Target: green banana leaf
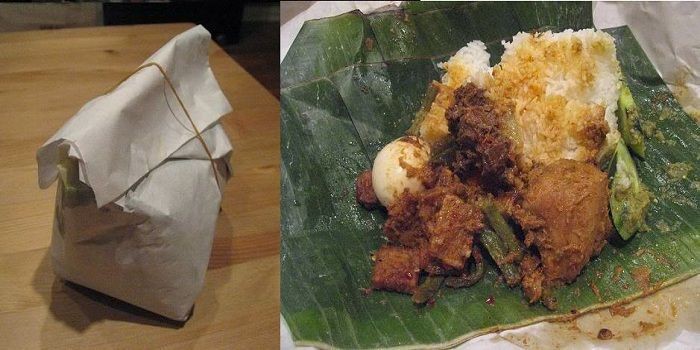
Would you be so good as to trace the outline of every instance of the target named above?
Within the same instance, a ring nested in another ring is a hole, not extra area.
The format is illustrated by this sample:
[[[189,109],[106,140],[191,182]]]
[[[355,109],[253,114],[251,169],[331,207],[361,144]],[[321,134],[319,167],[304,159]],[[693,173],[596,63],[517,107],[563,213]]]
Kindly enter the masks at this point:
[[[700,132],[698,125],[682,111],[627,27],[606,30],[615,38],[623,72],[642,114],[647,137],[647,160],[636,162],[642,179],[655,195],[647,221],[649,229],[627,242],[612,241],[585,269],[575,282],[557,290],[558,310],[550,311],[540,305],[527,305],[519,288],[509,289],[499,278],[491,262],[483,280],[467,289],[444,289],[433,307],[415,307],[407,295],[376,291],[366,296],[364,289],[370,286],[372,263],[370,254],[385,242],[380,230],[386,215],[379,211],[368,212],[355,203],[354,195],[355,175],[368,168],[383,145],[406,132],[430,81],[440,77],[438,64],[474,38],[486,42],[495,64],[503,51],[499,44],[519,31],[592,28],[591,3],[410,3],[400,10],[367,15],[357,12],[306,22],[281,66],[282,170],[281,308],[296,344],[343,348],[444,348],[488,332],[517,327],[543,320],[560,319],[638,297],[696,274],[700,271],[700,217],[698,210],[700,184],[696,170],[699,164]],[[685,177],[670,176],[669,165],[677,163],[693,166]],[[649,283],[637,277],[642,271],[649,271]]]

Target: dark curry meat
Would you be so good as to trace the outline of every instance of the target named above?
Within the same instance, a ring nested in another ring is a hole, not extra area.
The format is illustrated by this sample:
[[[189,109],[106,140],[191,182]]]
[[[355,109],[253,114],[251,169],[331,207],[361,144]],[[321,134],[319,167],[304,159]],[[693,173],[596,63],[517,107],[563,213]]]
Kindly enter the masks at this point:
[[[405,269],[393,269],[397,262],[406,260],[405,254],[408,250],[415,256],[425,257],[414,261],[419,270],[430,271],[462,271],[471,254],[474,237],[484,226],[484,216],[477,206],[467,201],[472,191],[466,186],[446,167],[438,167],[434,169],[428,168],[420,175],[427,189],[417,194],[406,192],[388,207],[388,217],[383,228],[384,233],[390,242],[387,246],[382,247],[375,257],[375,266],[372,281],[373,287],[377,289],[386,289],[408,293],[416,287],[418,280],[404,278]],[[400,247],[404,249],[394,249]]]
[[[515,170],[515,157],[512,151],[512,141],[501,132],[504,119],[497,109],[484,94],[484,90],[470,83],[455,90],[455,102],[446,112],[449,130],[455,139],[457,147],[451,167],[461,179],[477,176],[481,179],[484,186],[491,191],[497,191],[511,187]]]

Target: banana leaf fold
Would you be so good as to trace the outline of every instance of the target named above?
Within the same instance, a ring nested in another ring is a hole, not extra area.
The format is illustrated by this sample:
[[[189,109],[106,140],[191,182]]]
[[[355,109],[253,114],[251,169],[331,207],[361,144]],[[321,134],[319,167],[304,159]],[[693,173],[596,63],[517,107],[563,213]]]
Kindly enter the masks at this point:
[[[645,160],[635,159],[641,179],[654,195],[647,219],[648,230],[626,242],[614,241],[586,266],[576,281],[557,290],[558,310],[550,311],[540,305],[527,305],[519,288],[508,289],[491,262],[482,281],[467,289],[443,289],[432,307],[416,307],[408,296],[389,292],[364,293],[369,286],[372,267],[371,254],[385,242],[380,231],[386,214],[361,208],[354,200],[354,179],[362,170],[369,169],[380,147],[405,133],[420,105],[430,80],[439,80],[441,72],[437,65],[472,40],[482,40],[488,46],[493,64],[498,62],[503,49],[500,43],[520,31],[593,28],[590,3],[408,3],[398,10],[365,15],[357,12],[306,22],[281,65],[281,135],[282,169],[281,309],[296,344],[332,348],[445,348],[484,333],[522,326],[543,320],[561,319],[633,299],[700,273],[700,214],[700,182],[696,170],[700,162],[700,126],[682,110],[627,27],[605,30],[614,37],[623,74],[639,107],[647,151]],[[678,177],[676,168],[687,169]]]

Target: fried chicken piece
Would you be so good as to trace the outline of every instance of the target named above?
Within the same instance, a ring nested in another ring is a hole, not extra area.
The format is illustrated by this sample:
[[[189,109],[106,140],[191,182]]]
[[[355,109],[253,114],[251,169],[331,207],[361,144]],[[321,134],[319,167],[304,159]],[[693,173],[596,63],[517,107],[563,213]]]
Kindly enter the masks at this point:
[[[372,180],[372,170],[365,170],[356,178],[355,187],[356,197],[356,201],[366,209],[371,210],[379,207],[379,202],[377,197],[373,189]]]
[[[567,283],[573,281],[592,257],[598,255],[605,244],[612,228],[608,213],[608,179],[606,174],[591,164],[572,160],[560,160],[532,171],[524,198],[523,208],[545,221],[541,229],[528,230],[525,240],[526,245],[537,247],[542,265],[545,287],[563,282]],[[531,299],[537,295],[532,293]]]
[[[421,269],[427,264],[427,260],[424,251],[423,247],[410,248],[388,245],[384,245],[374,254],[375,263],[372,276],[372,285],[373,289],[388,290],[404,293],[412,294],[417,286]]]

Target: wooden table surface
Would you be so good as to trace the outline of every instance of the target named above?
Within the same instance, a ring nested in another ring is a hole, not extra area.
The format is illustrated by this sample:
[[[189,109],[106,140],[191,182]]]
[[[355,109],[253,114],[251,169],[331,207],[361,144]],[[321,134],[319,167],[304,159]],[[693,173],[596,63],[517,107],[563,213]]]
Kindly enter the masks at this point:
[[[211,66],[234,111],[222,120],[234,148],[232,160],[234,175],[227,184],[204,288],[197,301],[192,318],[180,328],[96,293],[65,285],[53,275],[47,250],[52,230],[55,187],[40,191],[37,182],[36,150],[86,102],[108,90],[174,36],[192,26],[188,24],[168,24],[74,29],[0,34],[0,348],[13,349],[36,348],[199,348],[203,349],[220,348],[262,349],[279,347],[279,102],[212,41],[210,52]]]

